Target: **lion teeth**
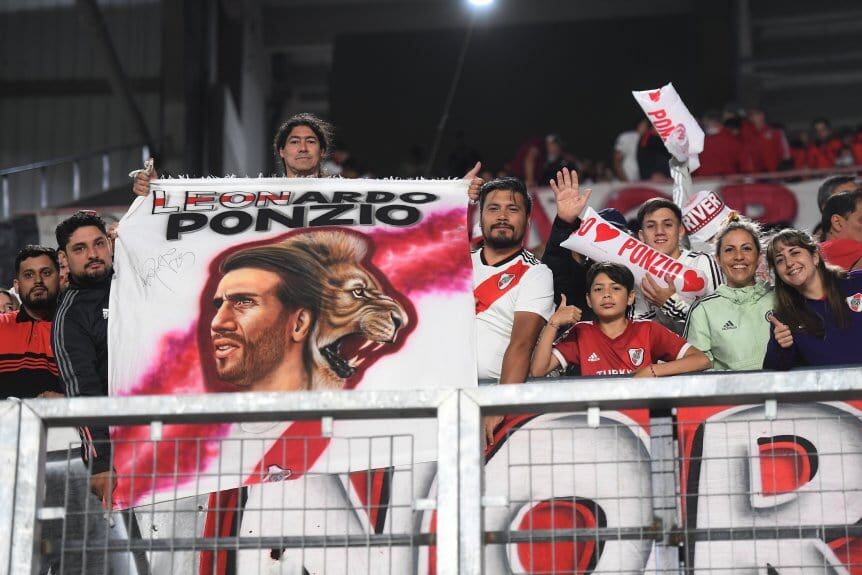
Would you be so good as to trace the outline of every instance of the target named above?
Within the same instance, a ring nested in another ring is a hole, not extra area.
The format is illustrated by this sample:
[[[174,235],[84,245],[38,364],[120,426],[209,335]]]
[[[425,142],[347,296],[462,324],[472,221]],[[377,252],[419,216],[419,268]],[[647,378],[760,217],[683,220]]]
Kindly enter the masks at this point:
[[[375,346],[371,351],[373,352],[378,350],[386,344],[383,342],[378,342]]]
[[[348,365],[353,368],[356,368],[362,364],[365,360],[365,358],[359,358],[355,356],[348,361]]]
[[[374,342],[371,340],[366,340],[366,341],[359,349],[359,351],[361,351],[372,345]]]

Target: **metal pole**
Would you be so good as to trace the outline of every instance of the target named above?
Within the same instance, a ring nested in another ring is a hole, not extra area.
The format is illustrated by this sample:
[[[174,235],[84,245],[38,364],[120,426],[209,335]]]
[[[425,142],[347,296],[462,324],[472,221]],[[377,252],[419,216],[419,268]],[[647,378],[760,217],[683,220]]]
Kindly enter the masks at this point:
[[[18,452],[15,470],[15,491],[11,537],[11,552],[10,573],[25,575],[30,573],[35,574],[39,572],[39,555],[36,550],[39,539],[39,524],[36,519],[37,511],[42,505],[45,456],[45,426],[35,412],[23,404],[20,410],[20,419]]]
[[[155,149],[154,142],[143,114],[134,97],[129,83],[111,39],[109,30],[96,0],[76,0],[76,4],[89,22],[93,30],[97,42],[101,45],[103,54],[108,71],[108,79],[113,91],[123,102],[139,134],[147,146],[151,149]]]
[[[431,177],[434,164],[440,147],[450,111],[461,75],[466,55],[470,42],[476,20],[475,12],[471,17],[462,45],[456,67],[445,103],[443,112],[438,123],[436,134],[426,167],[425,176],[427,178]]]

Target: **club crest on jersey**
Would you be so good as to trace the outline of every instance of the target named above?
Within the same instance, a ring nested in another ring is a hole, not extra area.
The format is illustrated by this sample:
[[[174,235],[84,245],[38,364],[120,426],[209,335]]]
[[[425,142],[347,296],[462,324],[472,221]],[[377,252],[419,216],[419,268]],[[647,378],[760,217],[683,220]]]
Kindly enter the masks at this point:
[[[847,298],[846,298],[849,308],[854,312],[858,312],[862,311],[862,293],[857,293]]]
[[[500,276],[497,284],[499,290],[505,289],[512,281],[515,277],[515,274],[505,273]]]
[[[644,357],[644,348],[631,348],[627,350],[632,363],[635,367],[640,366],[643,361]]]

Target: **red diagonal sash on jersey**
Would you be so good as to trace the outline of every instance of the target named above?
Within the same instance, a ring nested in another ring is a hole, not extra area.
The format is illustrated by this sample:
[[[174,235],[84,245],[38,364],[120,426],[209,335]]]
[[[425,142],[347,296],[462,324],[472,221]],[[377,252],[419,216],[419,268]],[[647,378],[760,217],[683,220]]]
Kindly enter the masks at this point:
[[[530,266],[519,260],[518,262],[490,277],[474,288],[474,297],[476,305],[476,314],[480,313],[486,310],[502,296],[517,285],[528,270]],[[500,288],[501,282],[507,274],[513,277]]]

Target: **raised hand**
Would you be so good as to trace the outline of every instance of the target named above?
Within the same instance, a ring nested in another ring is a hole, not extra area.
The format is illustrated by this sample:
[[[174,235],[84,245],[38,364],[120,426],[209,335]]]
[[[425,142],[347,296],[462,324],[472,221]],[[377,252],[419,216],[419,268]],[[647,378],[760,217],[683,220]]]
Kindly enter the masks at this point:
[[[582,310],[575,306],[567,305],[567,299],[565,294],[561,294],[561,302],[557,309],[551,317],[548,322],[550,326],[557,328],[570,325],[578,322],[582,316]]]
[[[773,335],[779,346],[786,349],[791,347],[793,344],[793,336],[789,327],[783,323],[773,314],[769,316],[769,322],[773,325],[774,329]]]
[[[158,174],[154,167],[154,161],[151,157],[146,163],[144,169],[136,170],[129,174],[130,176],[134,178],[133,189],[133,193],[138,196],[147,196],[149,192],[149,183],[151,179],[158,179]]]
[[[468,197],[470,202],[474,204],[478,202],[479,198],[479,191],[484,182],[484,180],[478,176],[481,169],[481,162],[477,162],[475,166],[462,178],[470,182],[468,190]]]
[[[557,215],[563,221],[569,224],[573,224],[577,218],[581,215],[588,202],[592,190],[587,189],[580,193],[579,188],[578,176],[576,171],[563,168],[563,170],[557,172],[557,179],[550,179],[550,186],[554,192],[557,209]]]

